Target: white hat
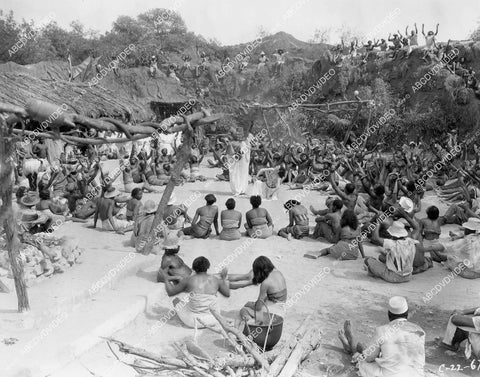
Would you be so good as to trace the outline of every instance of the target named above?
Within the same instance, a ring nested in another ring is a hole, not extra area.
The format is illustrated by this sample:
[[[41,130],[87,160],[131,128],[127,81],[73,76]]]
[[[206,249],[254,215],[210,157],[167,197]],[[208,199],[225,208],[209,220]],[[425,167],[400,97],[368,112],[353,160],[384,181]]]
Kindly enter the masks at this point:
[[[145,204],[142,209],[143,211],[143,213],[148,214],[156,212],[157,208],[157,207],[154,201],[152,200],[147,200]]]
[[[389,299],[389,312],[393,314],[398,315],[406,313],[408,310],[408,304],[405,298],[401,296],[395,296]]]
[[[172,232],[171,232],[166,235],[162,248],[165,249],[174,249],[180,246],[179,243],[179,239],[176,231]]]
[[[469,218],[468,221],[462,224],[462,227],[471,230],[476,231],[480,231],[480,219],[474,218]]]
[[[413,201],[409,198],[404,196],[405,197],[401,197],[399,201],[400,206],[408,213],[409,213],[414,210],[414,205]]]
[[[399,221],[393,221],[392,225],[389,226],[387,230],[389,234],[395,237],[400,238],[407,237],[408,233],[403,223]]]

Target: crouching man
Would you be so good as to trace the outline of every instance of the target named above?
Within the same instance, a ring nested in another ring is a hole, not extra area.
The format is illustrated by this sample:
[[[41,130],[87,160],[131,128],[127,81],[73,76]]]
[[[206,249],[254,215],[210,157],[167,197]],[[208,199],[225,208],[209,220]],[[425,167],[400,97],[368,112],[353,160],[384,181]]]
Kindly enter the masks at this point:
[[[421,327],[407,320],[408,316],[408,304],[404,297],[397,296],[390,299],[388,313],[389,323],[377,328],[373,338],[368,346],[355,342],[351,330],[349,320],[345,324],[345,329],[339,332],[340,339],[346,352],[353,355],[352,362],[358,363],[359,375],[365,377],[424,377],[425,355],[425,333]]]

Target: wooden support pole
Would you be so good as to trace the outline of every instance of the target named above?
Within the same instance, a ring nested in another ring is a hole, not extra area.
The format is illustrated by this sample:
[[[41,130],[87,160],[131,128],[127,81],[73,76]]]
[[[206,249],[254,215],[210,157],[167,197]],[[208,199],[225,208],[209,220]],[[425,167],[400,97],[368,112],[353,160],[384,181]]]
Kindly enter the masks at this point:
[[[142,254],[147,255],[151,252],[156,238],[156,234],[161,228],[163,220],[163,214],[170,198],[174,190],[176,183],[185,164],[189,159],[193,142],[193,129],[189,126],[185,131],[183,135],[184,140],[178,152],[177,159],[172,170],[172,174],[170,180],[167,184],[157,209],[147,241],[142,253]]]
[[[18,311],[22,313],[30,310],[27,288],[24,278],[24,272],[19,253],[20,241],[18,237],[17,224],[12,208],[13,186],[12,176],[13,168],[13,162],[14,144],[12,141],[12,135],[9,131],[4,118],[0,114],[0,191],[2,203],[0,209],[0,217],[3,222],[6,238],[8,254],[14,280],[18,303]]]

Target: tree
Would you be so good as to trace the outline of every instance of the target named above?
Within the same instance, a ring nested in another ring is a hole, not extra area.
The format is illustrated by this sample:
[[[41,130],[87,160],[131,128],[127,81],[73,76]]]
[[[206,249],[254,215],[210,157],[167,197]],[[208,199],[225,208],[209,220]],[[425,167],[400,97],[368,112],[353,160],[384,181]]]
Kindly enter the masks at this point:
[[[341,24],[343,25],[337,29],[336,28],[336,33],[339,34],[340,39],[344,41],[345,45],[346,44],[356,40],[355,39],[361,40],[363,36],[358,30],[356,30],[345,24]]]
[[[185,23],[183,19],[178,12],[169,9],[161,8],[156,8],[140,14],[137,17],[138,21],[146,28],[154,31],[158,34],[162,35],[171,33],[176,34],[183,34],[187,32],[187,28]]]
[[[256,34],[257,34],[259,38],[263,38],[262,39],[271,35],[272,33],[266,29],[262,24],[258,29]]]
[[[311,43],[327,43],[331,40],[330,39],[331,28],[318,28],[320,29],[315,29],[313,37],[307,42]]]
[[[2,42],[0,46],[0,61],[4,62],[12,60],[15,61],[15,53],[12,57],[9,51],[13,45],[18,42],[19,38],[20,30],[17,24],[14,19],[14,14],[11,10],[8,14],[4,14],[0,9],[0,34]]]
[[[475,41],[480,41],[480,21],[477,25],[476,29],[471,33],[470,39],[474,40]]]

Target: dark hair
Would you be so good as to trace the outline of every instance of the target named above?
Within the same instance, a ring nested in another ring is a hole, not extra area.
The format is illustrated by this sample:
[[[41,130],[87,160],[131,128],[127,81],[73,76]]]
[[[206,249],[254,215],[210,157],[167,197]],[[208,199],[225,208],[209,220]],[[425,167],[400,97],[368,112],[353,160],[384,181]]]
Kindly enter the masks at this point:
[[[399,314],[394,314],[389,311],[388,314],[389,321],[392,321],[398,319],[405,318],[403,319],[408,319],[408,309],[405,313]]]
[[[39,193],[39,198],[42,200],[46,200],[50,199],[50,192],[47,190],[40,190]]]
[[[174,255],[178,253],[180,249],[180,246],[179,246],[175,248],[172,248],[164,249],[164,255]]]
[[[381,196],[385,194],[385,187],[381,184],[376,184],[374,188],[374,192],[377,196]]]
[[[406,187],[408,191],[413,192],[415,191],[415,182],[413,181],[408,181],[405,186]]]
[[[437,220],[439,217],[439,209],[435,206],[429,206],[426,211],[427,217],[431,220]]]
[[[251,204],[253,208],[257,208],[261,205],[262,201],[261,196],[257,195],[254,195],[250,197],[250,204]]]
[[[300,202],[294,199],[290,199],[284,204],[284,208],[288,210],[289,210],[295,206],[301,204]]]
[[[343,214],[341,218],[340,225],[341,227],[348,226],[354,230],[358,229],[358,219],[356,215],[353,210],[347,209]]]
[[[355,190],[355,185],[351,183],[347,183],[349,184],[346,184],[345,188],[345,192],[348,194],[352,194]]]
[[[471,234],[475,234],[476,232],[475,230],[471,230],[471,229],[464,228],[464,234],[467,235]]]
[[[286,172],[285,168],[281,167],[280,167],[278,171],[278,175],[280,178],[284,178],[286,174]]]
[[[333,210],[337,210],[337,211],[342,209],[343,205],[343,204],[342,200],[338,199],[335,199],[332,204],[332,208]]]
[[[17,200],[18,200],[24,196],[25,196],[28,191],[28,188],[24,186],[20,186],[17,190],[16,195]]]
[[[274,266],[270,259],[264,256],[258,256],[254,261],[252,266],[253,274],[253,278],[252,282],[256,285],[261,283],[269,276],[270,272],[274,270]]]
[[[138,195],[139,192],[143,192],[144,191],[140,188],[134,188],[131,192],[131,196],[134,197],[137,195]]]
[[[216,201],[216,197],[212,194],[207,194],[205,197],[205,198],[207,205],[211,205],[215,203]]]
[[[195,258],[192,264],[192,268],[196,273],[200,273],[205,272],[209,269],[210,265],[210,263],[208,259],[202,256]]]
[[[229,200],[228,198],[225,204],[227,209],[232,210],[235,208],[236,203],[234,199],[233,198],[229,198]]]

